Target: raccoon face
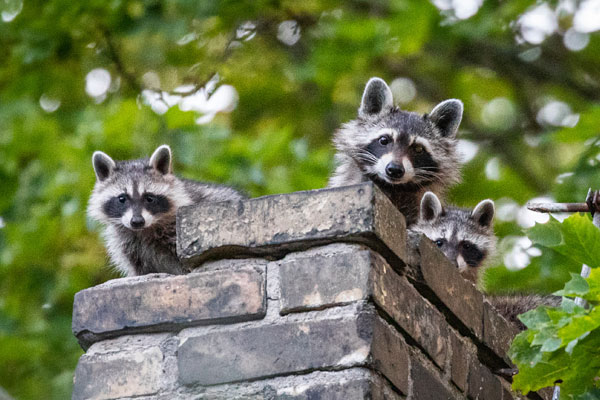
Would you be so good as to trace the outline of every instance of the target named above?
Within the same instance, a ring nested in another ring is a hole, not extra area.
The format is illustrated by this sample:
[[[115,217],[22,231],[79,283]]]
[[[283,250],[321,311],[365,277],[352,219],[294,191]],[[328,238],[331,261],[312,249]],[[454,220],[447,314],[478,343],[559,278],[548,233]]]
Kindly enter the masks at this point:
[[[412,229],[424,234],[437,245],[447,258],[462,271],[472,268],[480,267],[495,248],[495,238],[492,225],[494,213],[494,203],[490,200],[483,200],[472,210],[450,207],[444,209],[436,195],[428,191],[422,198],[419,221]]]
[[[172,217],[177,204],[179,188],[177,180],[171,172],[171,152],[169,146],[163,145],[156,150],[149,160],[139,160],[116,162],[103,152],[95,152],[92,159],[97,181],[90,201],[89,212],[92,217],[102,222],[119,225],[134,231],[142,230],[152,226],[166,216]]]
[[[386,83],[378,78],[371,78],[365,88],[358,114],[359,118],[343,126],[335,138],[337,148],[352,158],[365,174],[374,180],[384,184],[397,185],[410,184],[416,188],[420,188],[437,181],[447,184],[458,180],[458,161],[455,136],[462,118],[463,106],[460,100],[446,100],[435,107],[429,115],[419,115],[415,113],[403,111],[393,105],[392,92]]]

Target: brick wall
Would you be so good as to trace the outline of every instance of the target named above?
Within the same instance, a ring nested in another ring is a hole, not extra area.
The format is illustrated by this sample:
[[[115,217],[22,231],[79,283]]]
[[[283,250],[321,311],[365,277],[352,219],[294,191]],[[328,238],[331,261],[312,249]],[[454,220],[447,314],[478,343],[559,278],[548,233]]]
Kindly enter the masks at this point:
[[[367,399],[514,399],[508,380],[494,373],[511,365],[506,353],[516,328],[503,319],[472,284],[461,277],[432,243],[424,238],[420,244],[421,262],[406,265],[404,218],[374,186],[366,184],[349,187],[288,194],[180,210],[178,217],[178,253],[185,263],[198,269],[186,276],[158,274],[114,280],[77,293],[74,304],[73,331],[86,353],[81,357],[75,373],[73,399]],[[531,399],[549,398],[548,393],[528,395]]]

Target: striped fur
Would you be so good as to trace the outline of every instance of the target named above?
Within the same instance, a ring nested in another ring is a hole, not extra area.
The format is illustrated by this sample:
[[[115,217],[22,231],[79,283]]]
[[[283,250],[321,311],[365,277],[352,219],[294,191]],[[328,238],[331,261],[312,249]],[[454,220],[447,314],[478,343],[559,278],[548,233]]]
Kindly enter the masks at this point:
[[[170,147],[163,145],[156,150],[150,159],[141,159],[116,162],[105,153],[95,152],[92,159],[97,179],[89,201],[87,211],[90,218],[104,225],[103,235],[109,256],[116,269],[123,275],[130,276],[159,272],[178,274],[187,272],[176,256],[176,212],[181,207],[204,202],[213,202],[242,199],[243,195],[228,187],[203,183],[176,177],[172,172]]]

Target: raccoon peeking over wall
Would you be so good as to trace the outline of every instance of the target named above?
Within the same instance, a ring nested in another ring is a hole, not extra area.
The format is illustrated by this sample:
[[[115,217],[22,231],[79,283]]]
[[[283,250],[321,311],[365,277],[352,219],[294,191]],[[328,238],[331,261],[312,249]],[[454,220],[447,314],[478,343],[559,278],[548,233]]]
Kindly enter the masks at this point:
[[[205,202],[215,202],[231,200],[239,200],[244,197],[232,188],[179,178],[172,173],[172,158],[170,148],[166,145],[159,146],[149,159],[139,159],[116,162],[104,152],[96,151],[93,155],[92,160],[95,173],[97,179],[89,202],[87,211],[90,218],[103,224],[104,230],[103,234],[109,256],[118,271],[127,276],[141,275],[149,273],[164,272],[174,274],[182,274],[187,272],[178,259],[176,252],[176,212],[179,207]]]
[[[408,229],[409,245],[413,255],[413,259],[421,234],[425,235],[437,245],[444,254],[459,270],[464,277],[476,283],[481,269],[487,259],[491,257],[495,251],[496,243],[496,237],[493,230],[493,221],[495,210],[493,201],[488,199],[480,202],[472,209],[453,207],[449,206],[443,207],[438,197],[433,192],[426,192],[421,200],[419,217],[418,222]]]
[[[418,263],[418,257],[417,250],[422,233],[436,244],[444,254],[459,270],[464,277],[476,284],[483,271],[484,264],[494,255],[496,244],[496,238],[493,230],[494,204],[492,200],[483,200],[472,209],[453,207],[443,207],[436,194],[429,192],[423,196],[420,207],[420,214],[418,222],[408,229],[408,247],[409,263]],[[556,306],[560,305],[560,297],[547,295],[513,293],[508,295],[492,295],[486,296],[493,306],[508,320],[516,324],[522,330],[526,328],[518,318],[519,315],[541,305]]]
[[[442,198],[447,188],[460,181],[459,160],[456,148],[457,143],[456,134],[462,118],[463,106],[462,101],[454,99],[447,100],[437,105],[429,114],[422,115],[401,110],[393,104],[392,92],[386,83],[380,78],[371,78],[366,85],[358,113],[358,118],[343,125],[335,134],[333,141],[337,150],[336,159],[337,167],[329,182],[329,187],[349,185],[371,180],[377,184],[405,216],[408,226],[417,221],[420,200],[426,191],[431,191]]]

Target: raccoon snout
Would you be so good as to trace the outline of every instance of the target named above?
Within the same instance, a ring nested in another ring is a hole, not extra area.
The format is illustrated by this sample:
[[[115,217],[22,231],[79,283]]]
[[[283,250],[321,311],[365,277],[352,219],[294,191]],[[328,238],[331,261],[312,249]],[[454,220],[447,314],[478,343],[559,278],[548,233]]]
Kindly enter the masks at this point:
[[[390,162],[386,167],[385,169],[386,173],[389,177],[393,179],[397,179],[402,178],[403,174],[404,175],[405,171],[404,167],[401,165]]]
[[[145,223],[145,219],[140,215],[136,216],[133,216],[130,221],[130,224],[133,229],[139,229],[144,227]]]

